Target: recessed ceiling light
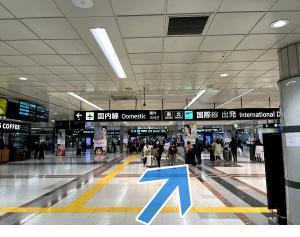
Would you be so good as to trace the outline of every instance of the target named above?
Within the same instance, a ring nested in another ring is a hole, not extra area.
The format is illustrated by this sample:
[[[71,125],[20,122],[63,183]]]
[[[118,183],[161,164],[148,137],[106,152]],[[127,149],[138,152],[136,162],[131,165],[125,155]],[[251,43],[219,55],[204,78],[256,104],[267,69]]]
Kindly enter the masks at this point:
[[[293,80],[288,82],[284,85],[286,86],[289,86],[295,84],[297,82]]]
[[[51,120],[51,122],[55,122],[55,120]]]
[[[80,8],[85,8],[83,9],[91,8],[94,4],[92,0],[72,0],[72,3],[76,6]]]
[[[54,115],[57,115],[57,112],[54,112]]]
[[[25,77],[24,77],[19,77],[19,80],[23,80],[24,81],[29,79]]]
[[[270,24],[270,27],[273,28],[280,28],[286,26],[289,22],[289,20],[285,20],[282,19],[275,21]]]
[[[219,77],[226,77],[230,74],[224,73],[219,75],[221,76]]]

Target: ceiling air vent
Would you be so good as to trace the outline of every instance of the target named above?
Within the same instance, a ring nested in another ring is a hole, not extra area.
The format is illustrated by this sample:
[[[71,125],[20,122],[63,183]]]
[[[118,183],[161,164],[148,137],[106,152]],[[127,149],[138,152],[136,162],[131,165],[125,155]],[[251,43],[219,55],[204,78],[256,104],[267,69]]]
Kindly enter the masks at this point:
[[[184,35],[201,34],[209,17],[207,16],[189,16],[185,17],[169,17],[168,34],[169,35]]]

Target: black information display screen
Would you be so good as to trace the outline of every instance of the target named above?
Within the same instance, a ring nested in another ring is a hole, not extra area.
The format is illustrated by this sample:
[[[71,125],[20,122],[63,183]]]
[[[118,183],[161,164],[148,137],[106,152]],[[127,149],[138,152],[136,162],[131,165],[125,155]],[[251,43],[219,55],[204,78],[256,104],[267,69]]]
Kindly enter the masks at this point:
[[[243,109],[218,109],[186,110],[163,110],[163,120],[196,120],[200,121],[211,120],[254,120],[261,119],[259,120],[268,119],[280,119],[280,112],[278,108],[261,108],[263,109],[255,108],[247,108]]]
[[[36,108],[36,121],[44,122],[48,122],[49,120],[49,110],[46,108],[42,106],[37,105]]]
[[[162,118],[161,110],[117,110],[113,111],[75,111],[74,116],[74,120],[77,121],[160,121]]]
[[[37,105],[29,102],[24,101],[20,101],[19,104],[19,115],[20,119],[32,121],[35,121],[36,117],[36,111]]]

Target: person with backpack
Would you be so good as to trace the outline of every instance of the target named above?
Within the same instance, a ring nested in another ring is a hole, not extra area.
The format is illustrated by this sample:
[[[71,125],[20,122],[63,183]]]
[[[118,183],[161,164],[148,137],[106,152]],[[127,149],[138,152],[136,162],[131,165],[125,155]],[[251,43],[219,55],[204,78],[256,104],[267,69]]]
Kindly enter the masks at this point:
[[[171,166],[174,166],[176,163],[176,155],[178,151],[177,148],[176,144],[173,142],[169,148],[170,162],[171,160]]]

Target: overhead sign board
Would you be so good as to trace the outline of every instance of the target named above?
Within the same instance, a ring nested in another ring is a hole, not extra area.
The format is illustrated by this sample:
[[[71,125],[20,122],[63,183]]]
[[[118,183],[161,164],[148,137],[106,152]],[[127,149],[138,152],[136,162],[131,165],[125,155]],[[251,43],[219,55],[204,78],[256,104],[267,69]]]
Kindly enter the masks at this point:
[[[278,108],[246,108],[244,109],[212,109],[190,110],[146,110],[126,110],[104,111],[75,111],[74,116],[75,121],[105,121],[109,122],[114,121],[162,121],[160,120],[169,121],[184,121],[196,121],[223,120],[263,120],[280,119],[280,112]]]
[[[162,117],[161,110],[115,110],[113,111],[75,111],[74,116],[74,120],[77,121],[108,121],[106,122],[115,121],[161,121]]]
[[[191,110],[163,110],[163,120],[193,120],[201,121],[210,120],[253,120],[276,119],[280,119],[280,112],[278,108],[261,108],[263,109],[255,108],[247,108],[243,109],[213,109]]]
[[[3,98],[0,98],[0,116],[4,116],[6,115],[7,107],[8,102],[7,99]]]
[[[29,133],[32,125],[28,124],[21,123],[9,121],[4,121],[0,120],[0,130],[1,132],[22,133]]]

